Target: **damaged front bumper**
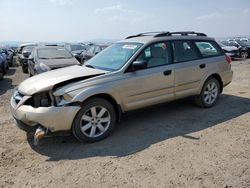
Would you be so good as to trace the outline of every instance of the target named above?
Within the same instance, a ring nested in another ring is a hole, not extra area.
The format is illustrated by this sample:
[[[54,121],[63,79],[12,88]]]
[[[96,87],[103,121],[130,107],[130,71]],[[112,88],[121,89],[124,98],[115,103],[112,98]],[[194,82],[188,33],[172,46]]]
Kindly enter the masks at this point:
[[[26,105],[25,103],[29,98],[30,100],[31,96],[18,96],[14,94],[11,99],[11,112],[13,116],[16,120],[20,121],[27,125],[27,126],[36,127],[40,125],[44,127],[51,132],[62,131],[70,130],[75,116],[80,109],[80,106],[63,106],[57,107],[59,106],[39,107],[34,107],[30,105]]]

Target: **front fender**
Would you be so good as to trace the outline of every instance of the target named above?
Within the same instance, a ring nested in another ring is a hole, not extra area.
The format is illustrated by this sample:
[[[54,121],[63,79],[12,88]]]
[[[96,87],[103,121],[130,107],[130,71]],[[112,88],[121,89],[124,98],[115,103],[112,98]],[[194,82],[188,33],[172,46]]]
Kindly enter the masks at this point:
[[[83,102],[87,100],[87,99],[96,95],[105,94],[109,95],[110,96],[115,100],[118,105],[120,105],[122,104],[120,95],[119,94],[116,90],[108,90],[106,89],[111,87],[104,85],[95,85],[97,86],[93,86],[85,88],[84,88],[70,92],[69,94],[72,96],[74,96],[72,100],[74,102]]]

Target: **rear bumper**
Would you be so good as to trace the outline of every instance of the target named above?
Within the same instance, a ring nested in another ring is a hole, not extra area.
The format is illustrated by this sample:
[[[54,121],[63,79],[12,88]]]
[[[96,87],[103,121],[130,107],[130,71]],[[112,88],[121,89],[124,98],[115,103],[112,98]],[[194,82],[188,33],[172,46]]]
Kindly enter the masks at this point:
[[[23,122],[25,125],[33,127],[37,127],[37,125],[41,125],[46,128],[48,128],[51,132],[60,131],[70,130],[75,116],[80,109],[80,107],[76,106],[67,106],[57,107],[53,106],[47,107],[41,107],[35,108],[29,105],[22,105],[23,101],[18,102],[21,104],[20,106],[16,105],[14,100],[12,96],[11,101],[11,112],[14,118],[19,121]]]
[[[222,73],[221,74],[223,84],[223,88],[224,87],[231,83],[233,78],[233,71],[231,70],[227,71],[226,71]]]

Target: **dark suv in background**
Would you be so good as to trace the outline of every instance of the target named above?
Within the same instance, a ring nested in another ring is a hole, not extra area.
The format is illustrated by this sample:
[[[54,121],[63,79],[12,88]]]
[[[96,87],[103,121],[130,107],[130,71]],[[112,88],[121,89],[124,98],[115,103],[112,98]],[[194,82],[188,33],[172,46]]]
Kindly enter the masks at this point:
[[[84,45],[79,43],[80,44],[74,44],[66,43],[64,46],[67,50],[71,52],[74,57],[80,62],[81,62],[81,57],[80,57],[82,52],[87,50],[89,46],[88,45]]]
[[[239,52],[239,57],[245,59],[249,57],[250,53],[250,41],[235,40],[233,41],[221,41],[221,43],[227,46],[233,46],[238,48]]]
[[[32,50],[36,47],[34,46],[27,46],[23,48],[22,53],[20,56],[20,60],[19,61],[23,71],[23,73],[28,73],[28,59],[32,52]]]
[[[108,44],[92,44],[89,48],[88,50],[82,52],[81,57],[81,64],[84,64],[84,62],[90,59],[103,50],[109,46]]]
[[[24,48],[29,46],[33,46],[34,47],[39,45],[35,43],[25,43],[23,44],[22,44],[18,47],[17,52],[18,57],[18,61],[21,63],[22,62],[20,62],[23,57],[23,54],[22,53]]]

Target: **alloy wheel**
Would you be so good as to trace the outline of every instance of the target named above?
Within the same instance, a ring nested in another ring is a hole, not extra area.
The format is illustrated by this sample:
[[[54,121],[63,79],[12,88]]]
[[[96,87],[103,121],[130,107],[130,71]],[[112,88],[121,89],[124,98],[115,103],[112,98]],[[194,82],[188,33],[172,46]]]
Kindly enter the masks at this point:
[[[245,59],[248,57],[248,53],[246,52],[241,52],[241,56],[244,60]]]
[[[218,95],[218,87],[216,83],[214,82],[209,82],[206,87],[204,93],[203,98],[205,103],[209,105],[213,104],[216,100]]]
[[[94,106],[90,108],[82,115],[80,128],[82,133],[86,136],[92,138],[98,137],[102,135],[106,132],[110,125],[111,121],[111,117],[109,112],[105,107],[99,106]]]

